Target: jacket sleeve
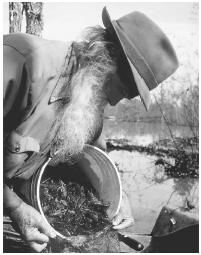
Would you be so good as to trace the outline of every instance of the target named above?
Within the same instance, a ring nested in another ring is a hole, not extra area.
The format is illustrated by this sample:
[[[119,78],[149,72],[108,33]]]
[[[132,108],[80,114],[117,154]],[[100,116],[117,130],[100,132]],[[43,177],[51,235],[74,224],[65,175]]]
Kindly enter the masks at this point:
[[[17,96],[19,92],[20,82],[22,78],[22,71],[24,64],[24,57],[16,50],[10,46],[4,45],[3,48],[3,114],[4,118],[6,118],[8,113],[9,113],[14,106]],[[11,211],[17,208],[22,202],[22,200],[7,186],[5,182],[5,177],[4,180],[3,193],[4,209]],[[6,168],[9,163],[12,165],[12,161],[10,156],[8,161],[5,155],[7,152],[4,151],[4,168]],[[15,158],[15,164],[18,159],[19,158]],[[20,157],[24,157],[24,155],[20,155]],[[12,155],[11,152],[10,155]]]
[[[18,51],[11,47],[6,45],[4,45],[3,50],[3,95],[4,99],[3,104],[3,114],[5,118],[7,114],[8,114],[15,102],[20,88],[20,84],[22,79],[23,67],[24,67],[25,59],[23,55],[18,52]]]

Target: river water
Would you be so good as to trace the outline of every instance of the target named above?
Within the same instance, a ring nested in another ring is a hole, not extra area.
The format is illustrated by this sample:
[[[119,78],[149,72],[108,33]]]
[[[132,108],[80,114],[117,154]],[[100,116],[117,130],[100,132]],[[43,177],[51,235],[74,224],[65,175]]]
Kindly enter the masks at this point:
[[[192,137],[193,133],[189,127],[187,126],[170,125],[168,129],[168,126],[163,122],[119,122],[115,120],[111,120],[107,119],[104,122],[103,134],[104,134],[106,138],[124,138],[130,140],[133,144],[138,145],[143,145],[145,146],[161,139],[166,139],[171,138],[171,134],[172,135],[176,137]]]
[[[135,224],[134,231],[140,233],[150,233],[163,206],[168,206],[176,210],[188,210],[187,201],[189,201],[195,208],[189,211],[192,215],[192,217],[198,217],[198,198],[199,194],[198,185],[198,179],[189,178],[172,178],[167,176],[162,166],[156,166],[155,163],[157,156],[151,156],[144,153],[124,151],[116,151],[114,150],[109,153],[110,158],[117,164],[121,175],[122,185],[128,196],[136,222]],[[125,138],[137,145],[147,145],[160,139],[171,138],[168,128],[158,123],[128,123],[124,122],[120,123],[113,121],[106,121],[103,132],[106,138]],[[191,130],[187,127],[179,126],[171,126],[171,131],[175,136],[186,137],[192,136]]]

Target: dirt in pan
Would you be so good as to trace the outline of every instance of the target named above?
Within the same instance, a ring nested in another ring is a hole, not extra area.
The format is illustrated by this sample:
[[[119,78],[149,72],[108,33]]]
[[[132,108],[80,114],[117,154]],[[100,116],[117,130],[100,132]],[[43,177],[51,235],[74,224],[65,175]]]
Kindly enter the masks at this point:
[[[59,232],[65,236],[88,235],[94,234],[104,229],[109,226],[111,226],[111,222],[108,217],[106,211],[109,205],[100,200],[96,192],[82,176],[76,176],[79,169],[75,170],[74,168],[69,174],[73,172],[73,176],[64,176],[63,172],[61,171],[64,166],[60,166],[60,173],[57,168],[57,176],[55,176],[55,168],[54,171],[54,175],[50,176],[46,176],[43,180],[41,184],[40,193],[40,197],[43,211],[49,223]]]

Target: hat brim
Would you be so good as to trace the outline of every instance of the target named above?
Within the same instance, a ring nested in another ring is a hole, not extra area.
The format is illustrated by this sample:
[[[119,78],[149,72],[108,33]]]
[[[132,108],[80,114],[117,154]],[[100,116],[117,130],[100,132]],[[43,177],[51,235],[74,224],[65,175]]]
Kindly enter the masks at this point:
[[[109,14],[106,8],[107,7],[104,7],[102,13],[102,19],[104,26],[108,29],[111,34],[115,34],[121,48],[127,60],[127,62],[131,69],[133,77],[135,81],[139,95],[144,105],[146,110],[148,110],[151,102],[151,98],[149,89],[143,78],[141,76],[133,64],[132,64],[127,55],[126,50],[122,42],[121,35],[116,27],[114,22],[111,21]]]

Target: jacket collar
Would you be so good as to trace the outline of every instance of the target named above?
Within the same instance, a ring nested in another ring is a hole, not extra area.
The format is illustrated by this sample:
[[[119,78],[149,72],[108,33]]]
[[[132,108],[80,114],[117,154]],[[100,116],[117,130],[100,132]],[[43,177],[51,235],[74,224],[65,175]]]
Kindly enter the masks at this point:
[[[74,43],[71,43],[70,47],[68,49],[65,59],[64,64],[61,71],[60,75],[50,97],[49,103],[52,103],[59,100],[64,99],[68,101],[70,98],[70,90],[69,88],[71,79],[74,73],[77,71],[78,67],[78,60],[77,62],[78,56],[78,52],[76,52],[74,45]]]

